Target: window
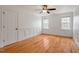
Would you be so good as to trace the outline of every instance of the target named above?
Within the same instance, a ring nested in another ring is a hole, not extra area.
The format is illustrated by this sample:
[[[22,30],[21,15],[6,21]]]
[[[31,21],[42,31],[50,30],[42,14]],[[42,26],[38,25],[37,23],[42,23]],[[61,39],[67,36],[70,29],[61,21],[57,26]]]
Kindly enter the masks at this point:
[[[65,30],[70,30],[71,29],[70,26],[70,17],[65,17],[61,18],[61,28]]]
[[[48,19],[43,19],[43,29],[48,29],[49,28],[48,25],[49,21],[48,23]]]

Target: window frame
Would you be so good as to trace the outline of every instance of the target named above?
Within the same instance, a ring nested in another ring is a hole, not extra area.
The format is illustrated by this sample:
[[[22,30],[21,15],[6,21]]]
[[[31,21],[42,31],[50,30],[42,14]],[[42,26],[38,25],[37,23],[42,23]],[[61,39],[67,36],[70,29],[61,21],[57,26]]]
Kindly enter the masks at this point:
[[[64,30],[71,30],[71,17],[69,16],[65,16],[67,17],[62,17],[61,20],[61,29]],[[68,18],[70,19],[67,19]],[[64,19],[66,20],[63,20]],[[69,21],[66,21],[67,20]]]
[[[42,20],[42,28],[45,29],[49,29],[49,20],[47,16],[46,15],[47,18],[44,17]],[[46,20],[48,22],[43,22]],[[45,28],[45,26],[46,26],[46,27]]]

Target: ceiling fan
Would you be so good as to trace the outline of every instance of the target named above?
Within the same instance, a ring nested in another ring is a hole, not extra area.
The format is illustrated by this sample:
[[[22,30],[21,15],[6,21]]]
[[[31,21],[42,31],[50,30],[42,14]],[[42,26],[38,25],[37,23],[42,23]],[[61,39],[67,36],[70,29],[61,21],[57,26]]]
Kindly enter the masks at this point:
[[[49,15],[50,11],[56,10],[56,8],[48,8],[48,6],[46,5],[42,5],[42,9],[40,13],[48,13]]]

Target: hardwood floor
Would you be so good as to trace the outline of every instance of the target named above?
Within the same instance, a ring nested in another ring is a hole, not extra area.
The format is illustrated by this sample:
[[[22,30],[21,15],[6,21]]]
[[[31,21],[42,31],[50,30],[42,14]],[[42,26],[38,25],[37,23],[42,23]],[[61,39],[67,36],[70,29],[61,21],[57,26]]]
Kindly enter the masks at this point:
[[[15,43],[4,47],[4,49],[3,47],[1,52],[12,52],[10,53],[14,52],[15,54],[15,52],[20,53],[26,53],[24,52],[33,53],[49,53],[47,52],[53,53],[51,52],[57,53],[70,52],[70,53],[75,52],[77,52],[77,47],[76,47],[74,42],[72,38],[62,37],[58,36],[46,35],[38,35],[38,36],[28,39],[18,42]]]

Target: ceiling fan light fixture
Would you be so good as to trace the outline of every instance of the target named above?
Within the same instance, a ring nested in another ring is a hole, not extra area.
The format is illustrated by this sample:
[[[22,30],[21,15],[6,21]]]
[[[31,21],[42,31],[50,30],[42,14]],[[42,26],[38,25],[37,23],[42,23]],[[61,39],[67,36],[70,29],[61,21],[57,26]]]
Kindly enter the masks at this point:
[[[42,16],[46,16],[50,14],[49,13],[48,11],[46,12],[42,12],[41,14]]]
[[[41,12],[46,13],[47,13],[47,10],[44,10]]]

